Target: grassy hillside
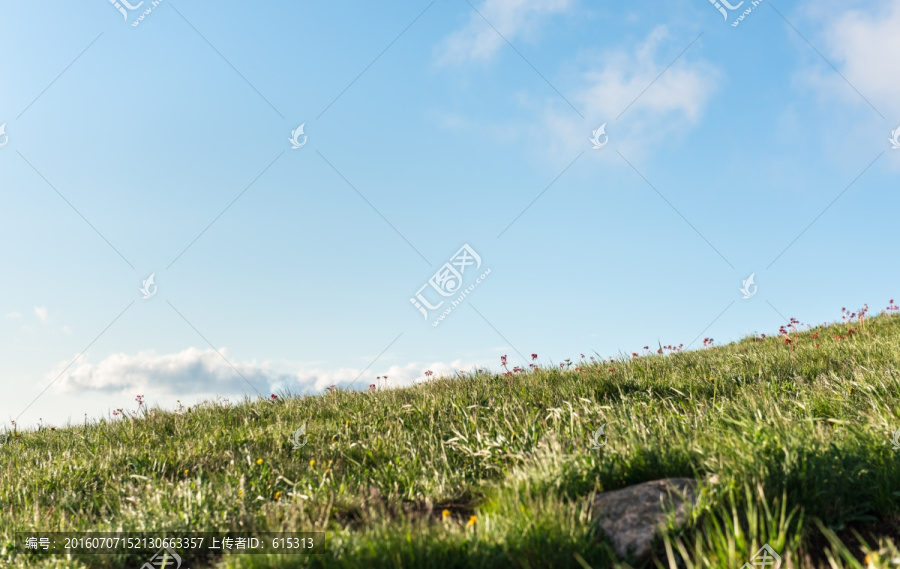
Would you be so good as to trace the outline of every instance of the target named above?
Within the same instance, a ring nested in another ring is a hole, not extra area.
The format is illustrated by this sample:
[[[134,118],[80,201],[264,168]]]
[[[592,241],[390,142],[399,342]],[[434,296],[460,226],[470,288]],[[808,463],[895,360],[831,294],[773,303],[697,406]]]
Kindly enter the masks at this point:
[[[568,365],[435,379],[411,388],[250,401],[238,404],[208,403],[178,414],[156,410],[67,428],[16,433],[0,451],[0,565],[54,567],[139,567],[147,557],[26,558],[14,544],[14,530],[73,531],[207,531],[212,530],[327,531],[327,554],[304,556],[230,556],[210,562],[227,569],[299,567],[573,567],[609,567],[619,563],[591,518],[590,495],[664,477],[693,477],[704,482],[701,500],[684,529],[672,529],[657,543],[649,566],[740,567],[767,541],[792,566],[887,567],[900,559],[900,457],[888,438],[900,427],[900,317],[882,315],[799,331],[799,322],[774,336],[687,351],[655,348],[613,361],[583,359]],[[310,442],[294,451],[289,434],[305,422]],[[590,434],[605,423],[607,445],[593,450]]]

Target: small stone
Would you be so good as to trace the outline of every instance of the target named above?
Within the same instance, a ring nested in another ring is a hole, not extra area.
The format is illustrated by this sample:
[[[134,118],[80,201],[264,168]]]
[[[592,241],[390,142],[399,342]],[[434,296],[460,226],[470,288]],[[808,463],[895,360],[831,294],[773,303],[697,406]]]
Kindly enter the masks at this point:
[[[593,507],[595,519],[613,543],[615,551],[622,558],[630,557],[637,561],[644,561],[650,556],[653,537],[657,530],[665,527],[667,520],[667,511],[674,511],[676,525],[685,522],[688,511],[687,501],[695,505],[697,497],[697,481],[686,478],[669,478],[647,482],[613,491],[604,492],[596,496]]]

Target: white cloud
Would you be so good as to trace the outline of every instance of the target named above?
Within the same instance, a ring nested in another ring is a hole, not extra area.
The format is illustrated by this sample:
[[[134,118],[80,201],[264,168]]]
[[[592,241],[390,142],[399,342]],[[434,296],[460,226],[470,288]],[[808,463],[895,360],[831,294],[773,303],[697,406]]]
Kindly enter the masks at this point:
[[[519,101],[529,120],[486,121],[471,117],[441,114],[435,121],[447,130],[474,132],[502,144],[528,144],[531,151],[558,170],[568,164],[583,150],[589,150],[585,157],[622,163],[615,150],[630,158],[638,159],[650,150],[669,143],[699,122],[718,85],[721,71],[711,63],[693,55],[700,52],[696,43],[673,63],[673,59],[689,44],[691,38],[684,35],[673,37],[665,26],[658,26],[638,45],[582,55],[577,65],[582,71],[559,83],[563,94],[585,118],[580,116],[556,94],[540,98],[521,94]],[[610,144],[603,150],[592,150],[589,141],[592,131],[604,123]]]
[[[630,158],[645,153],[648,148],[665,144],[667,140],[697,123],[717,86],[719,70],[707,61],[695,59],[689,51],[672,63],[673,53],[677,55],[687,40],[684,36],[672,38],[665,26],[659,26],[651,32],[644,42],[629,50],[620,49],[599,54],[587,61],[575,88],[568,97],[584,116],[584,120],[575,114],[569,106],[553,100],[543,106],[542,119],[530,135],[541,141],[546,153],[561,163],[570,161],[580,150],[592,148],[588,140],[592,130],[605,123],[610,142],[604,151],[598,151],[593,155],[612,159],[617,149]]]
[[[14,320],[19,319],[20,319],[22,315],[18,312],[17,311],[13,311],[13,312],[8,313],[4,316],[8,319]]]
[[[900,75],[896,71],[896,59],[900,49],[900,4],[893,1],[865,2],[863,9],[848,8],[844,3],[834,3],[825,10],[818,8],[812,17],[823,18],[824,49],[828,58],[852,86],[875,106],[892,124],[900,118]],[[855,92],[828,66],[822,67],[817,60],[813,80],[831,96],[838,96],[848,102],[865,104]]]
[[[524,36],[528,38],[534,34],[540,22],[545,16],[565,11],[570,5],[569,0],[485,0],[483,4],[476,7],[484,19],[473,11],[468,22],[465,26],[446,37],[437,49],[438,63],[460,63],[467,60],[482,61],[489,61],[505,43],[496,31],[512,42],[514,38]]]
[[[46,307],[39,307],[35,306],[34,311],[35,315],[43,322],[47,322],[48,318],[48,312]]]
[[[320,392],[332,385],[346,387],[352,384],[357,389],[366,389],[378,375],[387,375],[390,386],[409,385],[424,378],[423,372],[429,368],[437,375],[452,375],[457,371],[473,369],[473,364],[456,361],[449,364],[434,362],[427,364],[412,363],[388,366],[387,370],[371,368],[361,375],[363,369],[343,368],[335,370],[306,369],[282,364],[231,361],[240,375],[214,349],[201,350],[192,347],[175,354],[158,354],[153,351],[142,351],[135,355],[113,354],[96,364],[82,360],[68,369],[58,382],[63,392],[100,391],[125,394],[144,393],[180,395],[197,394],[216,394],[225,396],[247,392],[254,393],[242,376],[264,395],[286,389],[294,393]],[[56,378],[70,363],[63,361],[48,376],[49,380]],[[227,358],[227,350],[223,348],[219,351]]]

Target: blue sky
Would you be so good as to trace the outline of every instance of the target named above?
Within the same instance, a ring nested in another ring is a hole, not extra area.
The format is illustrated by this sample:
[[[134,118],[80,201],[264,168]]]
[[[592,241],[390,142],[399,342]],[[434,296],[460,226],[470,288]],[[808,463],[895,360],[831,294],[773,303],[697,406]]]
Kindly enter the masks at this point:
[[[285,389],[316,394],[332,384],[365,388],[382,374],[395,386],[421,380],[426,369],[446,374],[479,366],[497,370],[503,353],[512,365],[525,365],[534,351],[544,366],[584,355],[616,356],[661,343],[701,348],[702,336],[724,343],[754,333],[772,333],[791,316],[812,324],[840,319],[840,307],[882,309],[899,293],[895,196],[900,156],[889,140],[900,124],[900,78],[894,63],[900,50],[900,6],[887,1],[748,2],[724,15],[707,0],[618,5],[570,0],[486,0],[389,3],[145,3],[134,10],[97,0],[59,5],[7,2],[0,5],[4,57],[0,62],[0,145],[0,416],[23,427],[103,416],[117,407],[135,408],[134,395],[167,408],[219,395],[233,399]],[[453,279],[428,282],[465,244],[480,259]],[[457,287],[471,292],[441,321]],[[420,313],[410,300],[421,295],[440,309]],[[288,138],[303,123],[305,144],[294,150]],[[746,300],[739,289],[752,273],[756,292]],[[150,274],[156,275],[148,300],[139,290]],[[599,149],[588,140],[602,124]]]

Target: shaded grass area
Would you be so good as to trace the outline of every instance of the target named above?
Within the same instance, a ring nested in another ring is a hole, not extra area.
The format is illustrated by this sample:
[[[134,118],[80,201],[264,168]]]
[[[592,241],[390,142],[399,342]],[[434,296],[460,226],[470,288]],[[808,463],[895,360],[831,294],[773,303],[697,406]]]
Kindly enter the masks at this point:
[[[607,361],[583,361],[568,369],[543,369],[506,376],[481,372],[403,389],[260,400],[225,406],[211,401],[182,414],[152,410],[140,418],[94,422],[62,429],[17,433],[0,451],[0,560],[15,566],[56,566],[57,559],[26,557],[14,541],[13,531],[292,531],[327,530],[328,553],[314,556],[230,556],[216,561],[223,567],[606,567],[629,561],[617,559],[597,528],[589,500],[593,493],[666,477],[693,477],[707,482],[686,528],[671,528],[657,541],[650,566],[740,567],[767,541],[796,566],[853,566],[867,554],[874,566],[890,566],[893,545],[900,516],[900,454],[888,440],[900,423],[900,317],[882,316],[763,339],[750,338],[722,347]],[[59,567],[140,567],[146,555],[77,558]],[[309,442],[300,450],[293,449],[289,436],[305,423]],[[607,445],[593,450],[591,433],[604,423]]]

